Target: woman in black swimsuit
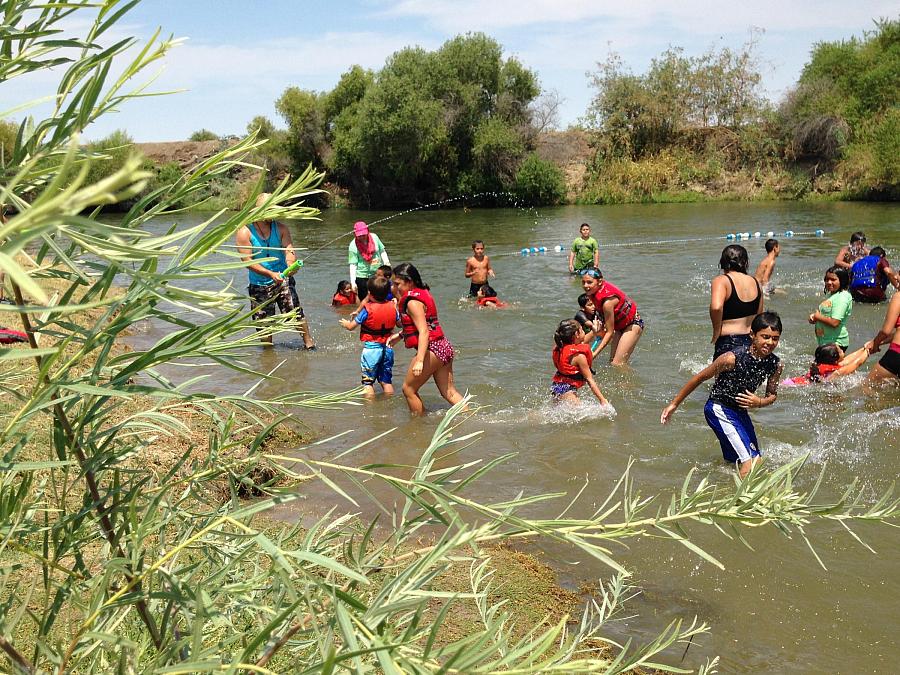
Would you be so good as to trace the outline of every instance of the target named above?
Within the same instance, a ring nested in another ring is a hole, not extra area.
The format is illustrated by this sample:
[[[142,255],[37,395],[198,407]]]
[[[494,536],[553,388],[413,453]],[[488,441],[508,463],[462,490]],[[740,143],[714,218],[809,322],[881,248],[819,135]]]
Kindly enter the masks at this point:
[[[763,311],[764,300],[762,291],[755,278],[747,274],[749,258],[746,248],[739,245],[729,245],[723,250],[719,264],[724,273],[711,280],[711,298],[709,312],[713,329],[712,341],[715,345],[714,358],[739,346],[750,346],[750,327],[755,316]]]

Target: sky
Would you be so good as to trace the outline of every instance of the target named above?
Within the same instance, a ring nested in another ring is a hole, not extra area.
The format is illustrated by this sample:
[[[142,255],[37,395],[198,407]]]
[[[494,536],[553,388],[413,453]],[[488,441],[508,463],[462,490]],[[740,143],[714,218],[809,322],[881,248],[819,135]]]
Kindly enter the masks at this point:
[[[544,91],[555,91],[562,100],[559,119],[563,128],[584,116],[593,95],[587,74],[615,51],[636,74],[644,71],[652,58],[671,46],[681,46],[689,56],[724,47],[738,49],[755,33],[765,95],[775,102],[795,83],[815,42],[845,39],[874,28],[874,18],[898,16],[897,0],[759,0],[738,3],[707,0],[621,0],[614,2],[595,0],[373,0],[300,2],[285,0],[146,0],[124,17],[112,38],[130,34],[145,40],[158,28],[185,41],[168,54],[150,91],[187,90],[177,94],[133,102],[85,130],[87,139],[101,138],[116,129],[123,129],[137,142],[183,140],[202,127],[221,135],[242,135],[253,116],[264,115],[283,127],[273,103],[288,86],[327,92],[354,63],[377,71],[391,54],[410,45],[432,50],[457,34],[481,31],[500,42],[506,57],[514,57],[536,72]],[[4,102],[37,99],[53,92],[52,75],[43,75],[4,82]]]

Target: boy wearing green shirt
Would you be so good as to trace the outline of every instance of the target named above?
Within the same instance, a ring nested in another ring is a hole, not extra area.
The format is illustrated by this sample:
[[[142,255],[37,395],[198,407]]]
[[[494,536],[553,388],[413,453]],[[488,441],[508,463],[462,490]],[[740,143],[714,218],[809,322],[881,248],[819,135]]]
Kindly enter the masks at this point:
[[[594,238],[590,236],[591,230],[590,226],[586,222],[580,226],[580,237],[575,239],[573,242],[568,261],[569,272],[573,274],[578,273],[587,268],[599,268],[599,247],[598,243]]]

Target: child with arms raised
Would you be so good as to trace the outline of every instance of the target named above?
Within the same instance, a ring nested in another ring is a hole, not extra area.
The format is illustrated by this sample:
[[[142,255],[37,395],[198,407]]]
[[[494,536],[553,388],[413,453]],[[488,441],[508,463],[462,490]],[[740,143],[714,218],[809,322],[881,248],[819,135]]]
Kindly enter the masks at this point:
[[[361,382],[364,388],[364,394],[368,399],[375,396],[375,382],[380,383],[385,394],[389,395],[393,394],[392,373],[394,354],[391,344],[399,337],[399,333],[393,334],[400,318],[395,304],[387,299],[391,281],[383,277],[373,277],[367,280],[367,290],[366,305],[352,320],[344,319],[338,320],[343,327],[351,331],[360,326],[360,340],[364,342],[360,362],[362,374]]]
[[[662,412],[660,420],[662,424],[668,423],[678,406],[703,382],[715,377],[704,411],[706,422],[718,437],[725,461],[738,464],[740,477],[744,478],[761,459],[756,433],[747,410],[770,405],[776,401],[779,381],[783,367],[774,351],[780,339],[782,328],[781,318],[775,312],[763,312],[754,318],[751,325],[751,342],[749,346],[739,346],[718,356],[712,363],[690,379]],[[765,396],[758,396],[755,392],[765,379],[767,383]]]

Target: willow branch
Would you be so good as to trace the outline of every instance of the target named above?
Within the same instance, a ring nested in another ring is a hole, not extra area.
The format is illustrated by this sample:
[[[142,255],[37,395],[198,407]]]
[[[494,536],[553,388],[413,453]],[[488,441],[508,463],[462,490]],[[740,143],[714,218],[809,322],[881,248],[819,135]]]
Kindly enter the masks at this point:
[[[95,473],[88,465],[87,456],[76,436],[62,404],[58,402],[58,397],[55,391],[50,396],[55,402],[53,406],[54,415],[64,434],[68,445],[75,453],[99,517],[104,536],[121,558],[127,560],[99,491]],[[145,624],[157,649],[161,648],[162,640],[157,626],[151,615],[144,599],[136,600],[136,607],[141,618]],[[33,325],[27,312],[20,309],[19,316],[32,349],[37,350],[38,346]],[[13,281],[12,286],[17,305],[21,308],[25,305],[20,286]],[[39,353],[34,355],[39,372],[41,370],[43,358]],[[127,568],[124,573],[129,582],[133,579],[133,573]],[[46,373],[40,379],[41,384],[45,386],[49,384]],[[59,671],[63,673],[63,663]],[[140,581],[137,586],[139,590]]]

